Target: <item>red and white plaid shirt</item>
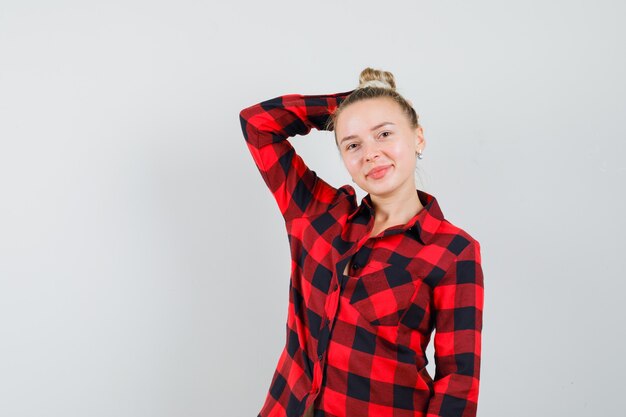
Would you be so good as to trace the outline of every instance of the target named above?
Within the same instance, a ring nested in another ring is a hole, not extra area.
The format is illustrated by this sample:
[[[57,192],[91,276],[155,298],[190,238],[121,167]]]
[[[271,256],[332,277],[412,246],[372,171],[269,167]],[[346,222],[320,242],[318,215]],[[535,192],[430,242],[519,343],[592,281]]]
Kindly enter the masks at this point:
[[[374,211],[369,194],[357,205],[355,190],[351,185],[334,188],[310,170],[287,139],[296,135],[306,135],[313,127],[322,131],[329,116],[352,91],[325,95],[284,95],[253,105],[240,112],[241,127],[248,147],[285,220],[292,259],[285,344],[259,417],[300,417],[313,404],[315,417],[471,417],[476,415],[479,385],[483,299],[483,280],[479,242],[463,230],[446,220],[435,197],[421,190],[416,191],[424,207],[404,225],[391,226],[376,236],[369,236],[374,224]],[[433,379],[427,372],[425,351],[434,329],[435,374]],[[344,268],[351,259],[352,270],[344,276]]]

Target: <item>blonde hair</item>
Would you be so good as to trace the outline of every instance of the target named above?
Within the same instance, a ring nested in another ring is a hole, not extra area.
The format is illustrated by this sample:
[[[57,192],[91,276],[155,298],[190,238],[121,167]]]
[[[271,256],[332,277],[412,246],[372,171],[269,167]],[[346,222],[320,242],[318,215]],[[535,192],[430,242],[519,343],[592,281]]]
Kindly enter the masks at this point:
[[[349,95],[342,101],[334,113],[329,118],[326,125],[326,130],[334,130],[334,126],[341,111],[351,104],[363,100],[383,97],[387,97],[398,103],[407,117],[411,127],[416,129],[419,125],[418,116],[413,107],[405,98],[396,91],[396,84],[394,75],[391,72],[379,70],[368,67],[361,71],[359,78],[359,86]],[[336,132],[335,139],[337,141]]]

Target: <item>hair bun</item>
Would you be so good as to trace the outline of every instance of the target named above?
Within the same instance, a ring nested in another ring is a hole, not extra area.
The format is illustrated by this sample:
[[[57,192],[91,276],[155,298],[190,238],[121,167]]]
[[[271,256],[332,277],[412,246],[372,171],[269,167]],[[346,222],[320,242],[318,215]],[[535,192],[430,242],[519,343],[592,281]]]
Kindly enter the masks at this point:
[[[359,88],[373,87],[386,88],[394,90],[396,89],[395,79],[392,73],[387,71],[378,70],[368,67],[361,72],[359,79]]]

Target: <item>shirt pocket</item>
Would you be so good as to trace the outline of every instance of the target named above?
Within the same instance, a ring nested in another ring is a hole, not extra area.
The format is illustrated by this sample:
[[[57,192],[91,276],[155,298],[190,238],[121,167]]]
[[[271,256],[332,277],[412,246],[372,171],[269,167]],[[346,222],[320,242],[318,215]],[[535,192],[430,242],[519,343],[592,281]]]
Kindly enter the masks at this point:
[[[380,264],[380,267],[373,270],[364,268],[362,276],[353,278],[355,281],[354,290],[350,298],[350,303],[364,319],[374,326],[398,326],[402,318],[406,312],[416,292],[416,287],[409,272],[403,268],[390,264]]]

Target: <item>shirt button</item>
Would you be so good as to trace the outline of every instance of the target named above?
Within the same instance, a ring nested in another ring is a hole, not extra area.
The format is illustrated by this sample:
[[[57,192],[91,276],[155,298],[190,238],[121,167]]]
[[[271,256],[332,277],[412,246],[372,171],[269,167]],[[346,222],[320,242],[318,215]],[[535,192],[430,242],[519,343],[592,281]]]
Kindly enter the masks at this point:
[[[318,357],[318,361],[319,359],[321,362],[322,358],[322,355],[319,355]]]
[[[360,266],[356,263],[355,262],[352,266],[353,269],[358,269]]]

